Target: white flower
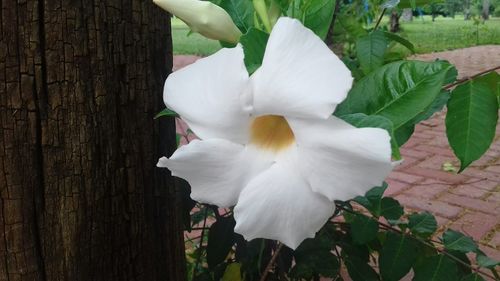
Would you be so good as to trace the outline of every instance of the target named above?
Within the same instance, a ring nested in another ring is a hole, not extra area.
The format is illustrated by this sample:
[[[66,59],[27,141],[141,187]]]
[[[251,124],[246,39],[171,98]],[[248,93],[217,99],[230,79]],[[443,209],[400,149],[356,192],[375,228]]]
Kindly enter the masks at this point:
[[[171,13],[186,23],[190,27],[192,31],[197,32],[208,38],[233,43],[238,43],[241,33],[232,20],[229,14],[222,8],[208,1],[192,0],[153,0],[153,2],[163,9]]]
[[[247,239],[260,238],[276,239],[295,249],[305,238],[313,237],[334,212],[334,200],[346,200],[362,194],[374,186],[380,185],[392,168],[390,138],[386,131],[378,128],[356,128],[331,115],[337,105],[344,100],[352,84],[352,78],[348,69],[313,32],[303,26],[299,21],[280,17],[270,36],[262,65],[250,78],[244,66],[242,47],[224,49],[170,75],[165,83],[164,100],[167,106],[177,112],[201,139],[181,147],[168,159],[164,157],[159,160],[158,167],[168,167],[173,175],[186,179],[192,186],[191,197],[198,201],[225,207],[234,206],[235,230]]]

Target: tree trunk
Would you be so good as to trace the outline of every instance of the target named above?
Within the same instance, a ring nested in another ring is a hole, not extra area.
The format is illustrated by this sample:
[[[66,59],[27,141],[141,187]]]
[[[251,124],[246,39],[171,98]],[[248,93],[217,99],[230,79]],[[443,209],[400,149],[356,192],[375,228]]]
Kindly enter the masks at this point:
[[[464,0],[463,5],[464,16],[464,20],[469,20],[471,15],[470,8],[471,0]]]
[[[163,108],[162,97],[163,83],[172,66],[169,17],[148,0],[123,1],[119,0],[70,0],[66,1],[32,0],[22,1],[2,0],[0,7],[0,224],[0,281],[41,281],[184,280],[185,272],[182,232],[177,200],[173,182],[167,171],[154,168],[158,157],[171,153],[175,147],[174,122],[168,118],[154,121],[153,116]]]
[[[482,14],[483,20],[488,20],[489,18],[490,1],[491,0],[483,0],[482,5]]]
[[[390,31],[393,32],[398,32],[400,31],[400,27],[399,20],[400,16],[397,11],[396,12],[394,8],[391,13],[390,20]]]

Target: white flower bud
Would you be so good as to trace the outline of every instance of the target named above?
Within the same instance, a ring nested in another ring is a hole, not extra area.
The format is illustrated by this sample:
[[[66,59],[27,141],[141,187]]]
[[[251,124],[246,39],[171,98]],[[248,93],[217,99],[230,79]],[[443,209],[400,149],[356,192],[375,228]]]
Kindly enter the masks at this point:
[[[212,39],[219,40],[231,43],[238,43],[241,33],[232,20],[229,14],[222,8],[208,1],[190,0],[152,0],[155,4],[179,18],[189,26],[193,32],[197,32],[206,37]]]

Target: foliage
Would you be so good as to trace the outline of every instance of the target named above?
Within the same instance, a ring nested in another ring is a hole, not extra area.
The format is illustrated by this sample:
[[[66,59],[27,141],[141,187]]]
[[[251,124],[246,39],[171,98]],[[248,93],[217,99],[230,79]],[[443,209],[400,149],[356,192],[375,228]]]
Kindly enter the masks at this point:
[[[384,185],[373,188],[364,195],[345,202],[335,202],[336,211],[315,237],[305,240],[295,251],[274,241],[261,239],[247,241],[234,231],[235,223],[231,209],[219,209],[215,206],[201,205],[189,199],[189,187],[181,188],[184,211],[186,215],[185,226],[188,231],[201,231],[201,235],[189,244],[189,267],[192,280],[260,280],[264,274],[268,280],[319,280],[320,276],[342,280],[341,273],[344,266],[353,281],[368,281],[373,280],[396,281],[413,272],[413,281],[446,280],[483,280],[484,271],[490,270],[495,275],[498,262],[486,256],[471,238],[457,231],[447,230],[439,235],[435,217],[430,212],[406,214],[399,201],[383,195],[388,186]],[[411,137],[415,125],[431,116],[447,103],[448,111],[446,121],[448,141],[461,162],[461,171],[486,152],[495,134],[500,96],[500,75],[492,73],[472,78],[466,81],[456,81],[457,72],[453,65],[445,61],[426,62],[403,60],[393,54],[392,48],[397,44],[413,52],[415,46],[408,40],[377,27],[367,28],[361,21],[367,18],[354,15],[362,8],[355,3],[345,7],[345,3],[339,14],[338,24],[347,47],[343,60],[357,79],[344,102],[339,105],[334,114],[357,127],[378,127],[387,130],[392,139],[393,158],[400,159],[399,147]],[[217,2],[233,19],[243,34],[240,41],[245,53],[245,64],[250,74],[260,67],[269,35],[269,28],[279,15],[285,15],[299,19],[320,37],[326,37],[331,21],[335,0],[276,0],[244,2],[222,0]],[[472,266],[467,255],[475,257],[476,265]],[[161,114],[171,116],[176,113],[167,110]],[[365,11],[373,16],[377,9]],[[445,86],[455,82],[458,87]],[[416,4],[429,2],[422,0]]]

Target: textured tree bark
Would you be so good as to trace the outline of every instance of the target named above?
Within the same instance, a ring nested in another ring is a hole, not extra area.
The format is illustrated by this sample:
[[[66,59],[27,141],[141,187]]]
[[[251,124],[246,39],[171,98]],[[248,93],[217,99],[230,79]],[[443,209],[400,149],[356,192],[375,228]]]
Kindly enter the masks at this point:
[[[483,20],[488,20],[489,18],[490,1],[491,0],[483,0],[482,3],[482,16]]]
[[[61,0],[1,0],[0,5],[0,281],[117,280],[185,280],[183,243],[177,196],[173,181],[167,171],[154,168],[158,157],[170,154],[175,147],[174,122],[168,118],[153,121],[153,116],[164,107],[161,96],[163,83],[172,66],[170,26],[168,16],[148,0]]]

